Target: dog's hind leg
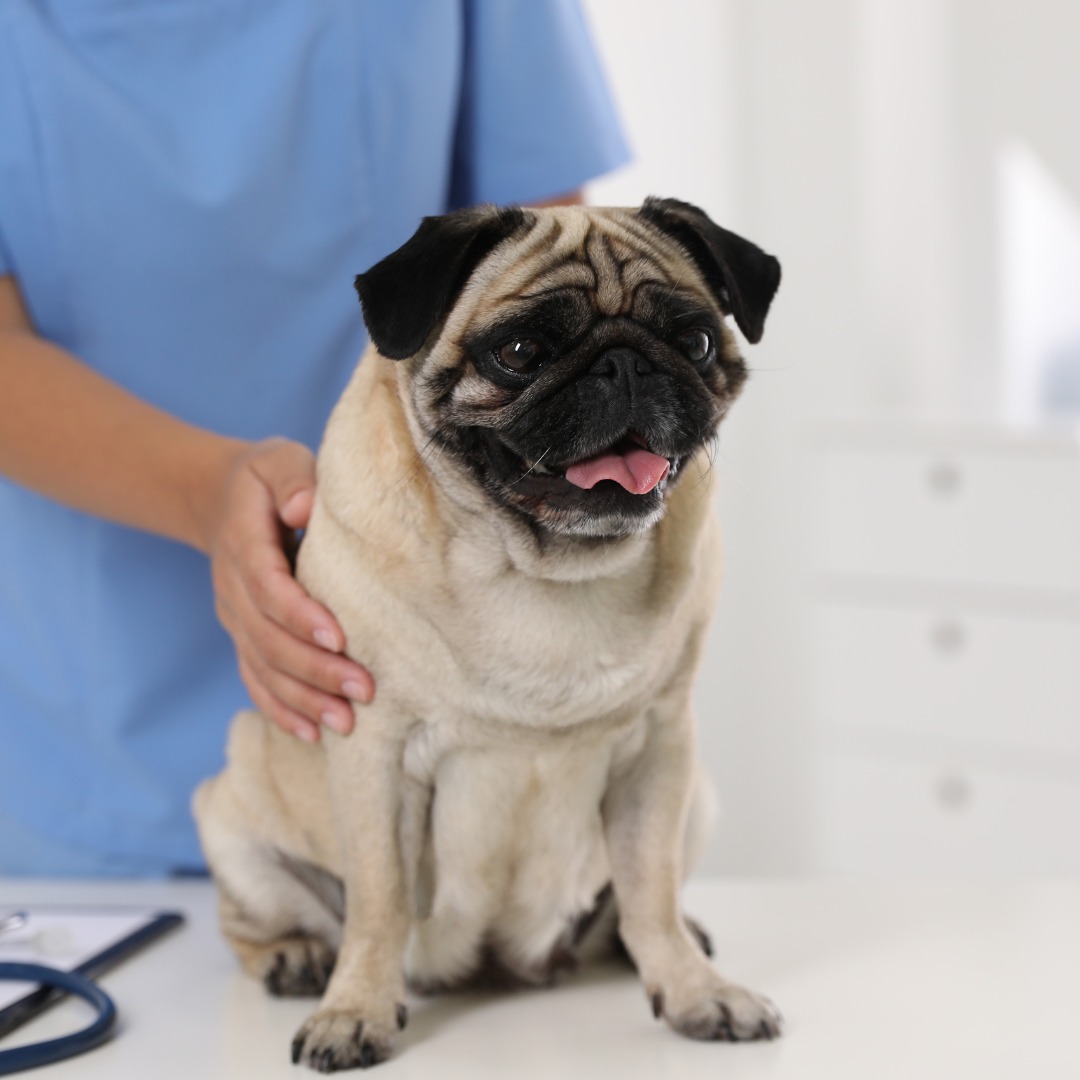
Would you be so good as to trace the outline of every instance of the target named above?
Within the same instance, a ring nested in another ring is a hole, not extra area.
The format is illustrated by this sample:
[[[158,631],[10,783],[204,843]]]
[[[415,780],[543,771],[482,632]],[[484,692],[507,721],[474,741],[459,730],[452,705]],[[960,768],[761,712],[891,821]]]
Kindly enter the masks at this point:
[[[232,801],[227,814],[219,813],[214,801],[230,799],[225,776],[201,787],[196,799],[196,812],[204,850],[217,887],[222,932],[247,971],[262,981],[270,993],[283,996],[318,996],[323,993],[333,969],[341,937],[341,921],[344,902],[341,880],[312,864],[287,854],[246,822],[237,826],[236,801]]]
[[[298,929],[269,934],[266,922],[252,914],[222,890],[220,908],[223,930],[227,940],[247,971],[262,981],[268,992],[276,996],[298,996],[319,997],[324,993],[335,963],[337,952],[324,935],[304,932]]]

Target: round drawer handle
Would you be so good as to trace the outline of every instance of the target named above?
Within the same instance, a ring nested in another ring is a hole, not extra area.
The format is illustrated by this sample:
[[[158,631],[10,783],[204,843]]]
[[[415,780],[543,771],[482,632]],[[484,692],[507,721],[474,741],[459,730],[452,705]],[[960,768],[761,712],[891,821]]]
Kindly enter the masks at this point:
[[[940,775],[934,784],[937,800],[946,811],[956,813],[964,811],[970,804],[972,797],[971,785],[965,776],[959,773],[951,772]]]
[[[949,497],[958,493],[962,485],[962,472],[958,465],[951,461],[943,460],[931,465],[927,475],[927,479],[929,486],[934,493],[943,497]]]
[[[931,631],[931,640],[934,647],[938,652],[948,655],[955,655],[963,649],[967,640],[967,634],[963,623],[949,619],[943,619],[934,624]]]

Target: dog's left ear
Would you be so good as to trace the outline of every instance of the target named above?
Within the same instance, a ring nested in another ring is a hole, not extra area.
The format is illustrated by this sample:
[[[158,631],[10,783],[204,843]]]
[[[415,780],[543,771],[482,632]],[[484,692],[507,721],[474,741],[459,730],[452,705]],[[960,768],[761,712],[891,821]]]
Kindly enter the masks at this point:
[[[416,232],[405,244],[354,279],[362,306],[363,317],[372,341],[381,354],[392,359],[404,359],[417,353],[451,308],[475,268],[499,243],[526,227],[530,217],[518,207],[487,206],[424,218]]]
[[[757,343],[762,337],[766,315],[780,282],[781,272],[779,261],[752,243],[716,224],[698,207],[677,200],[649,197],[638,212],[640,216],[678,241],[692,257],[723,309],[733,315],[738,326],[749,342]]]

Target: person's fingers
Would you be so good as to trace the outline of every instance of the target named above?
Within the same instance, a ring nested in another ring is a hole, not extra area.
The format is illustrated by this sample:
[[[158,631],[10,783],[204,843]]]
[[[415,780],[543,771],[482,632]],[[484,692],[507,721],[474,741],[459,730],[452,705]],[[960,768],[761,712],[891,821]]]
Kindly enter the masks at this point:
[[[342,698],[321,692],[309,683],[295,678],[281,670],[269,665],[256,653],[250,653],[247,658],[250,672],[269,693],[292,713],[309,721],[322,724],[343,735],[351,733],[354,725],[352,707]]]
[[[367,701],[368,684],[356,684],[355,670],[364,671],[348,660],[299,641],[271,622],[261,618],[254,609],[240,610],[234,621],[238,624],[233,634],[238,650],[245,656],[256,677],[295,711],[313,721],[320,721],[344,734],[353,728],[352,706],[344,698]]]
[[[254,472],[259,488],[245,495],[237,515],[237,523],[226,546],[225,556],[232,561],[256,607],[293,635],[332,652],[339,652],[345,647],[344,635],[337,621],[327,609],[313,600],[294,578],[282,544],[277,518],[279,511],[273,504],[276,495],[270,484],[277,483],[282,491],[286,491],[306,474],[302,468],[265,476],[257,467]],[[291,494],[292,527],[299,527],[308,520],[313,493],[310,488],[300,488]],[[265,494],[266,502],[260,497],[259,490]]]
[[[347,733],[354,726],[351,705],[342,698],[368,703],[372,699],[374,688],[372,677],[363,667],[349,659],[300,640],[262,614],[251,597],[241,590],[228,602],[223,604],[219,616],[233,637],[238,652],[247,659],[256,676],[296,711],[311,720],[325,723],[337,730]],[[289,679],[290,694],[283,693],[276,681],[281,678]]]
[[[280,548],[267,544],[264,538],[259,544],[261,550],[248,561],[238,567],[243,582],[256,608],[280,627],[298,639],[313,643],[333,653],[341,653],[345,644],[344,635],[334,616],[324,607],[312,598],[290,573],[284,554]]]
[[[333,694],[341,695],[369,704],[374,694],[374,679],[364,667],[341,654],[344,644],[344,635],[332,614],[311,598],[288,572],[276,567],[261,573],[256,569],[245,578],[252,607],[249,631],[259,650],[273,667]],[[263,620],[265,624],[259,627],[257,619]]]
[[[253,702],[263,716],[273,722],[283,730],[307,742],[318,742],[320,737],[319,726],[290,709],[270,692],[264,684],[255,675],[250,666],[244,659],[240,657],[239,664],[240,673]]]
[[[308,487],[295,492],[289,496],[279,509],[279,515],[282,521],[290,528],[295,530],[305,528],[310,518],[314,502],[314,487]]]
[[[266,445],[266,451],[252,458],[250,466],[270,494],[276,515],[290,527],[299,528],[305,525],[310,515],[316,480],[314,455],[303,444],[274,440]]]

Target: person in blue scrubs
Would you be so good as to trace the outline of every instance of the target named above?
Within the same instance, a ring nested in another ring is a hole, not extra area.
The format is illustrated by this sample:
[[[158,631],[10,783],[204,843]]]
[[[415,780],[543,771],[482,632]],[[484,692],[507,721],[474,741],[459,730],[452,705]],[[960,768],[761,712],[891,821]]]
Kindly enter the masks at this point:
[[[251,697],[271,719],[304,739],[317,739],[320,723],[348,731],[356,703],[378,692],[368,671],[343,655],[341,627],[291,578],[281,536],[304,525],[312,503],[314,447],[365,342],[352,278],[404,241],[424,216],[479,202],[535,202],[562,195],[626,160],[626,150],[581,13],[574,0],[216,0],[6,0],[0,7],[0,703],[0,874],[161,875],[203,865],[187,804],[194,785],[221,766],[227,720]]]

